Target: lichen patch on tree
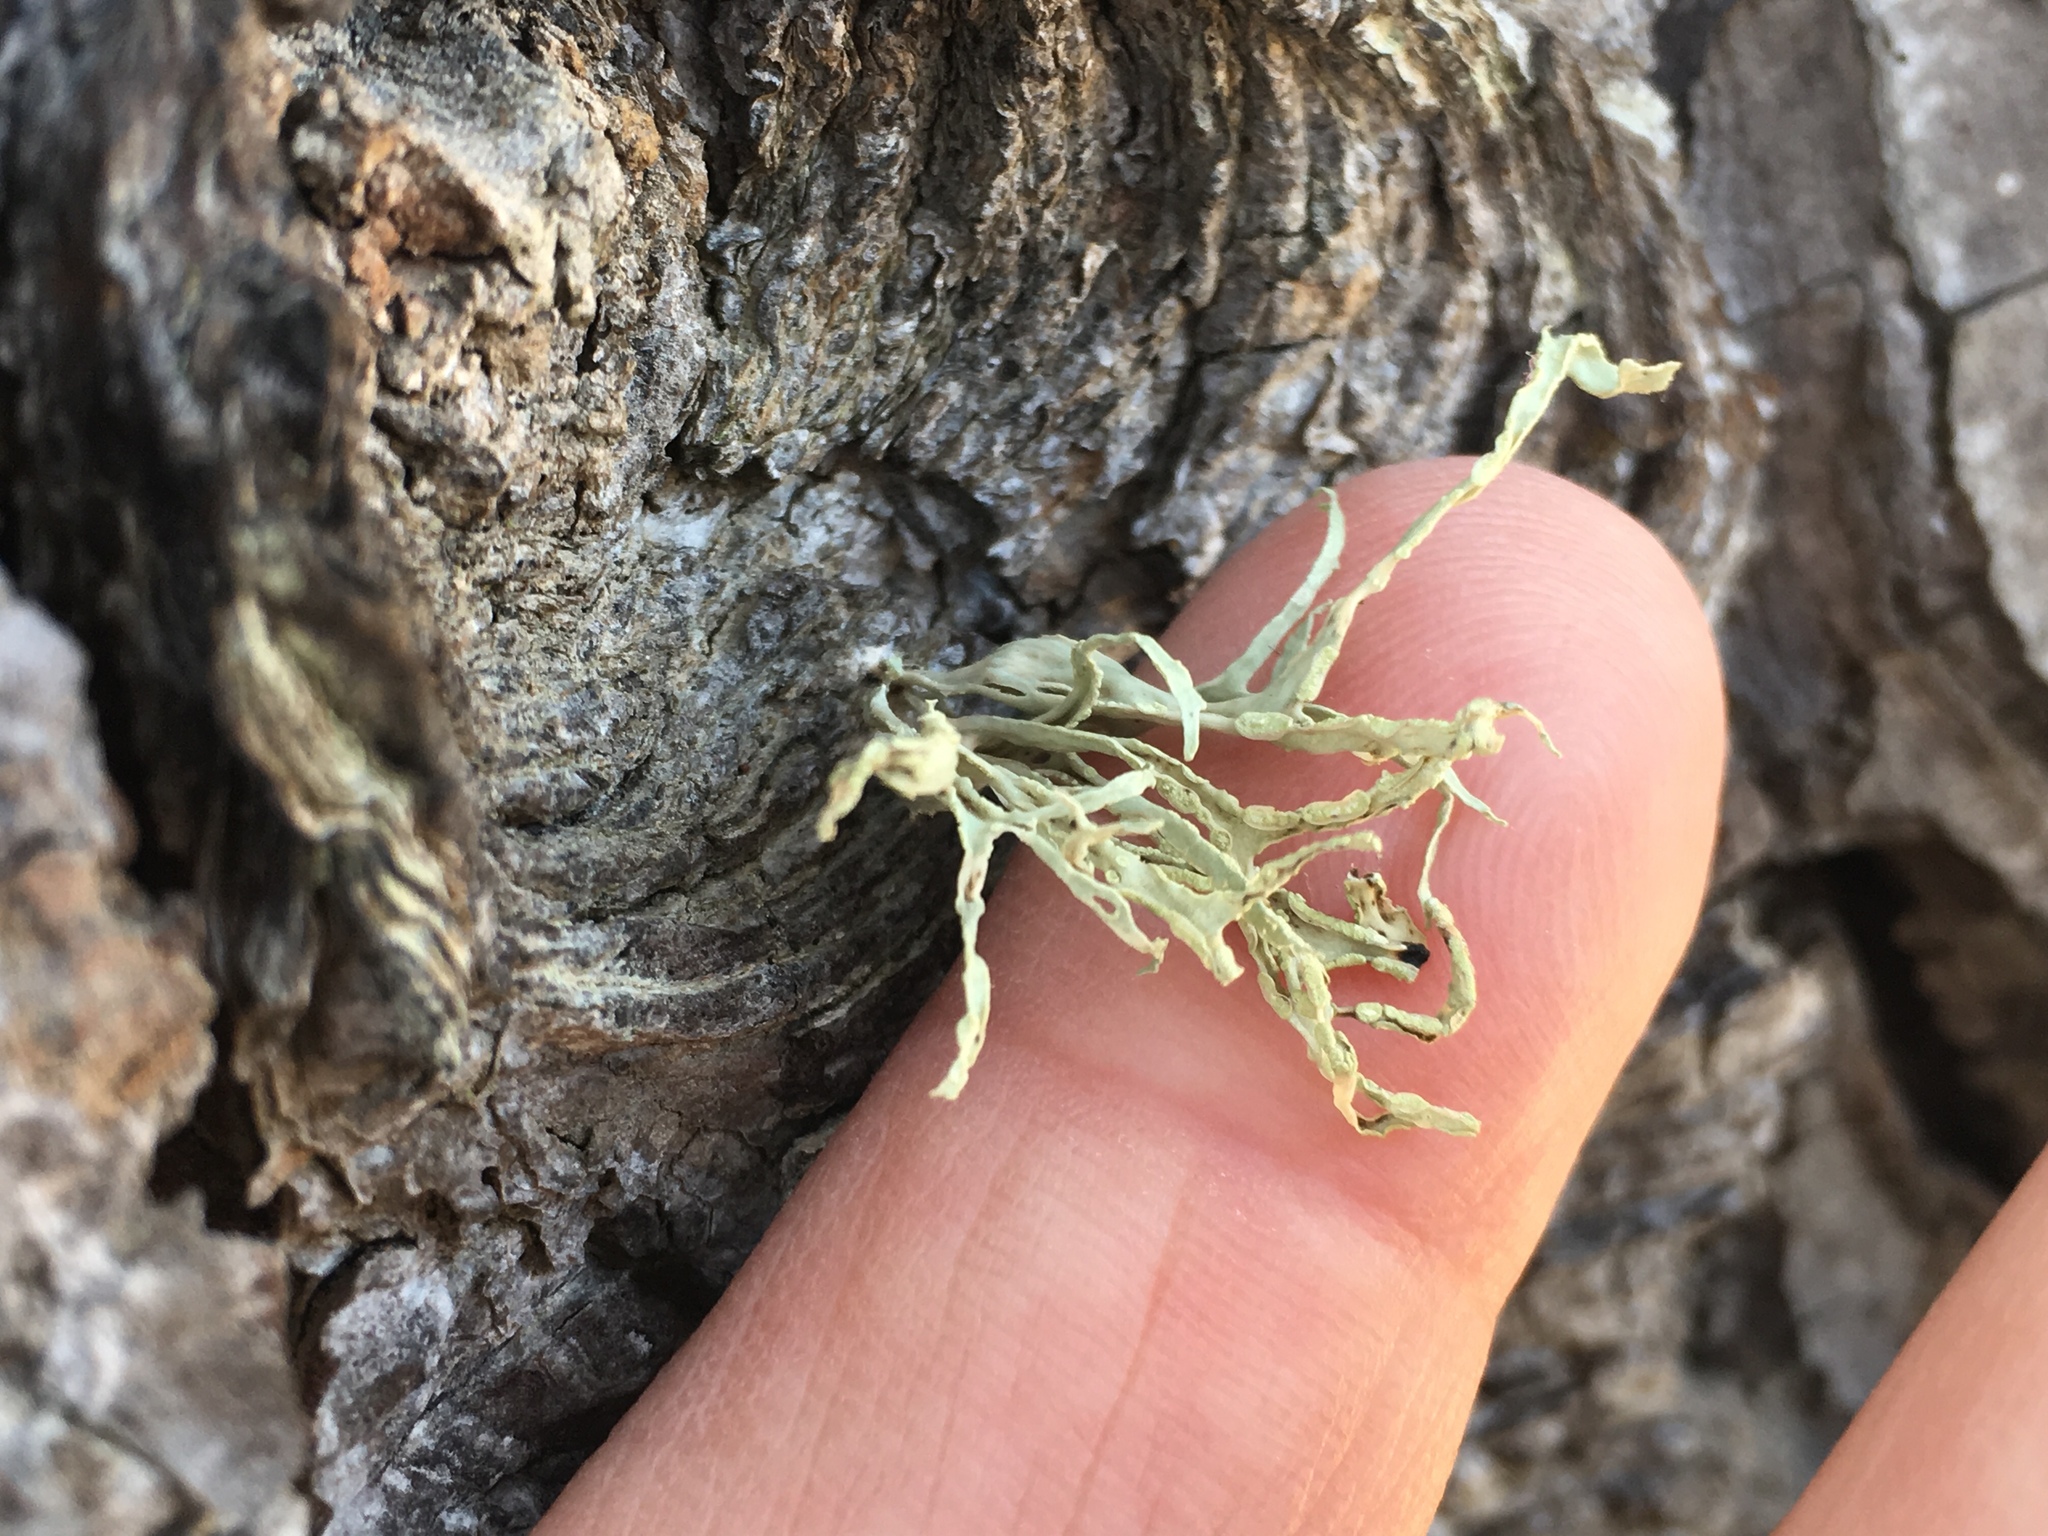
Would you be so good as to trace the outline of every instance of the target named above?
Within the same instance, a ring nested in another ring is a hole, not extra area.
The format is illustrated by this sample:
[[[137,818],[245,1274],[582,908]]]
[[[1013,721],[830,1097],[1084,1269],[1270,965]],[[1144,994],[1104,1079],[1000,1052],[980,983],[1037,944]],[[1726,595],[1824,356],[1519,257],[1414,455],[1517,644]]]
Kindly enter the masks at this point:
[[[1159,963],[1169,941],[1144,930],[1133,908],[1149,912],[1224,985],[1243,974],[1227,934],[1234,928],[1247,948],[1267,1003],[1300,1034],[1351,1128],[1373,1136],[1411,1127],[1473,1135],[1477,1119],[1366,1079],[1338,1017],[1431,1042],[1456,1032],[1478,1002],[1472,958],[1450,908],[1430,887],[1436,850],[1455,805],[1498,820],[1458,779],[1458,762],[1502,750],[1501,720],[1529,710],[1488,698],[1473,699],[1448,721],[1344,714],[1317,701],[1361,603],[1383,588],[1448,513],[1481,493],[1511,460],[1566,379],[1598,398],[1662,392],[1680,365],[1611,361],[1594,335],[1544,335],[1492,449],[1426,511],[1354,588],[1318,603],[1345,546],[1345,515],[1330,491],[1325,543],[1299,588],[1230,665],[1201,685],[1156,639],[1141,632],[1013,640],[972,665],[941,672],[907,670],[891,658],[868,711],[883,731],[835,769],[817,831],[828,842],[871,780],[952,814],[963,847],[955,900],[963,937],[966,1008],[958,1023],[956,1060],[933,1096],[957,1097],[983,1044],[992,1011],[991,973],[976,948],[991,862],[1001,837],[1015,837],[1123,942]],[[1289,809],[1244,804],[1193,768],[1203,734],[1231,736],[1297,752],[1348,753],[1376,772],[1371,783],[1341,799]],[[1289,886],[1313,860],[1337,853],[1378,854],[1382,841],[1366,824],[1434,794],[1440,804],[1415,891],[1420,924],[1374,874],[1347,879],[1348,918],[1320,911]],[[1439,934],[1451,973],[1445,1003],[1431,1015],[1380,1002],[1337,1005],[1329,973],[1358,965],[1413,982],[1429,931]],[[1142,654],[1162,681],[1140,678],[1113,652]],[[1178,734],[1178,750],[1147,737]]]

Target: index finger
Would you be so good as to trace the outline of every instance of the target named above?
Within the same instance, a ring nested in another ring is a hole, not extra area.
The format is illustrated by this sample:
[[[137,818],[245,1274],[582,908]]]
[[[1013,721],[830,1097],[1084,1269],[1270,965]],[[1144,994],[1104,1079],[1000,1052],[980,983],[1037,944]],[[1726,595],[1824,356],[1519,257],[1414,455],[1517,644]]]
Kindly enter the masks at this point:
[[[1448,714],[1476,694],[1518,699],[1542,713],[1567,755],[1556,762],[1523,740],[1465,775],[1512,827],[1458,817],[1447,832],[1432,882],[1457,913],[1479,965],[1481,1007],[1464,1033],[1432,1046],[1381,1034],[1357,1042],[1369,1076],[1479,1114],[1484,1134],[1471,1142],[1420,1132],[1364,1143],[1331,1112],[1327,1090],[1249,980],[1222,990],[1184,953],[1153,976],[1028,858],[1001,885],[982,930],[996,992],[989,1046],[957,1104],[928,1100],[950,1057],[957,985],[935,997],[712,1316],[565,1494],[546,1533],[919,1531],[1421,1531],[1440,1494],[1502,1299],[1520,1271],[1593,1114],[1679,956],[1697,909],[1711,845],[1724,739],[1718,673],[1705,624],[1680,574],[1646,532],[1607,504],[1555,478],[1520,470],[1452,517],[1359,617],[1324,701],[1381,714]],[[1276,526],[1222,569],[1167,637],[1198,675],[1225,661],[1292,590],[1321,530],[1299,516]],[[1349,573],[1361,571],[1462,469],[1438,462],[1381,471],[1345,486]],[[1213,741],[1199,765],[1242,795],[1287,805],[1356,788],[1360,765]],[[1418,807],[1389,838],[1385,867],[1397,892],[1412,889],[1430,812]]]

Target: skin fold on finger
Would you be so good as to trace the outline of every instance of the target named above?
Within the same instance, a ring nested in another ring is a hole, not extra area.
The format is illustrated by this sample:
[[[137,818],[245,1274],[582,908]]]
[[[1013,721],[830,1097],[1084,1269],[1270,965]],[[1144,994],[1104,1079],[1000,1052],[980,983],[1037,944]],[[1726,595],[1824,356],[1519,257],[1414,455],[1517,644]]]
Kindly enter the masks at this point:
[[[1359,1031],[1365,1072],[1482,1117],[1473,1141],[1417,1132],[1371,1142],[1344,1127],[1299,1042],[1246,979],[1222,989],[1182,951],[1153,976],[1026,855],[1013,860],[982,929],[996,989],[989,1044],[958,1103],[927,1099],[950,1059],[957,981],[930,1004],[712,1315],[572,1485],[542,1528],[547,1535],[709,1532],[1420,1532],[1439,1498],[1500,1303],[1526,1259],[1586,1128],[1681,952],[1703,890],[1724,748],[1720,682],[1706,626],[1680,574],[1644,529],[1589,494],[1534,471],[1514,471],[1447,521],[1360,614],[1323,702],[1383,714],[1448,714],[1477,694],[1517,700],[1541,713],[1566,755],[1556,761],[1516,722],[1507,751],[1464,776],[1513,826],[1454,816],[1433,879],[1471,939],[1481,1003],[1464,1033],[1433,1045]],[[1322,535],[1314,512],[1286,518],[1225,564],[1166,638],[1200,677],[1224,663],[1292,591]],[[1195,765],[1241,795],[1287,805],[1347,792],[1370,772],[1355,762],[1211,740]],[[1342,488],[1351,534],[1339,592],[1465,467],[1442,461],[1380,470]],[[1433,806],[1398,817],[1381,868],[1409,900]],[[1440,959],[1424,975],[1404,1003],[1433,1009],[1444,986]],[[1331,908],[1343,867],[1318,870],[1304,888]]]
[[[2048,1288],[2041,1280],[2048,1263],[2048,1158],[2036,1163],[1902,1350],[1780,1531],[1779,1536],[1918,1536],[2037,1536],[2048,1527]]]

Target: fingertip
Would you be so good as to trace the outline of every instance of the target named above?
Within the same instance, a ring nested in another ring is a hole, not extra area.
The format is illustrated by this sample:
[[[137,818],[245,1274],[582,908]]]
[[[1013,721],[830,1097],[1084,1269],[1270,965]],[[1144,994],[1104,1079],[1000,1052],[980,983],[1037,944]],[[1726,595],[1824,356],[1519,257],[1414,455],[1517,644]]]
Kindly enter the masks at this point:
[[[1705,887],[1725,751],[1724,695],[1710,627],[1680,568],[1643,525],[1596,495],[1550,473],[1512,466],[1485,493],[1451,514],[1359,614],[1320,701],[1347,712],[1446,718],[1476,696],[1512,700],[1538,716],[1562,755],[1553,759],[1531,730],[1508,721],[1503,753],[1459,765],[1465,783],[1506,819],[1505,828],[1460,813],[1446,831],[1432,884],[1458,916],[1477,966],[1480,1004],[1463,1033],[1435,1044],[1355,1031],[1363,1070],[1380,1081],[1477,1114],[1484,1130],[1474,1143],[1413,1134],[1361,1149],[1338,1124],[1303,1123],[1316,1084],[1281,1085],[1303,1065],[1249,986],[1232,990],[1237,1032],[1208,1046],[1212,1069],[1160,1074],[1084,1008],[1056,1038],[1100,1072],[1147,1070],[1154,1085],[1214,1090],[1203,1111],[1267,1145],[1278,1139],[1347,1180],[1376,1211],[1427,1226],[1466,1268],[1510,1281],[1586,1129],[1682,951]],[[1295,586],[1324,537],[1325,514],[1313,503],[1284,518],[1233,557],[1201,591],[1166,638],[1198,676],[1222,666]],[[1353,583],[1470,464],[1466,459],[1391,465],[1338,487],[1348,529],[1344,561],[1326,594]],[[1202,771],[1243,796],[1285,805],[1340,796],[1359,783],[1359,764],[1224,740],[1204,749]],[[1389,818],[1383,867],[1398,892],[1412,892],[1433,806]],[[1370,980],[1356,991],[1427,1010],[1442,988],[1441,967],[1425,967],[1416,1002]],[[1302,887],[1325,910],[1343,910],[1336,861],[1312,868]],[[1160,988],[1184,1012],[1207,982],[1188,967]],[[1033,949],[1060,949],[1069,965],[1083,940],[1059,918]]]
[[[958,982],[935,998],[722,1305],[573,1490],[560,1530],[716,1530],[720,1510],[760,1507],[759,1530],[1420,1529],[1440,1491],[1499,1303],[1526,1257],[1587,1125],[1683,946],[1706,877],[1723,740],[1718,672],[1706,623],[1675,564],[1635,521],[1564,480],[1514,469],[1447,520],[1360,614],[1321,701],[1352,713],[1447,717],[1476,696],[1511,699],[1539,714],[1565,756],[1516,731],[1500,756],[1467,763],[1466,781],[1511,823],[1454,817],[1431,878],[1466,933],[1478,968],[1480,1007],[1463,1033],[1435,1044],[1359,1031],[1360,1061],[1374,1078],[1481,1115],[1473,1141],[1416,1131],[1368,1143],[1333,1114],[1329,1091],[1250,977],[1223,989],[1183,950],[1153,976],[1028,855],[992,893],[981,944],[995,981],[988,1045],[956,1104],[927,1097],[951,1058]],[[1323,535],[1313,510],[1284,519],[1224,565],[1166,637],[1198,676],[1225,664],[1294,589]],[[1372,772],[1347,756],[1313,757],[1226,738],[1204,741],[1199,771],[1250,799],[1284,805],[1340,796]],[[1442,461],[1380,470],[1340,488],[1349,534],[1340,592],[1466,467]],[[1398,892],[1412,893],[1433,811],[1425,805],[1391,819],[1383,868]],[[1340,869],[1307,880],[1310,899],[1333,911]],[[651,1489],[687,1489],[688,1514],[661,1514]],[[1444,965],[1432,960],[1419,986],[1440,996]]]

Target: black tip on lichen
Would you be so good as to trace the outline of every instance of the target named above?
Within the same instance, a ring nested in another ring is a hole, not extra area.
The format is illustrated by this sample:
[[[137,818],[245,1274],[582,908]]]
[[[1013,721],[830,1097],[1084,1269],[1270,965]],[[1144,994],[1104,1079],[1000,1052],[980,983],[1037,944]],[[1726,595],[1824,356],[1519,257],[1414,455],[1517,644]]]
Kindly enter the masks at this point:
[[[1419,967],[1430,958],[1430,951],[1427,945],[1419,942],[1413,942],[1404,946],[1399,955],[1400,960],[1409,965]]]

